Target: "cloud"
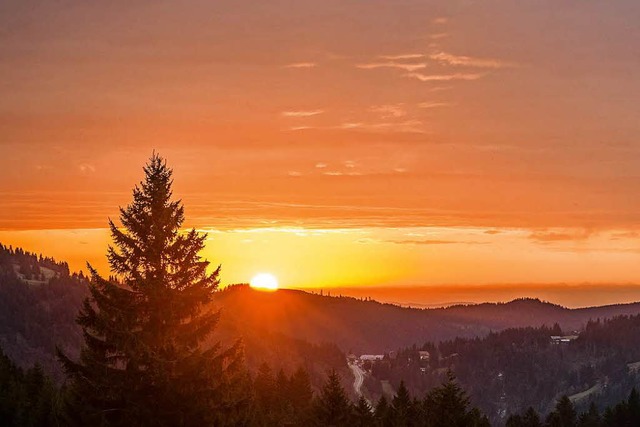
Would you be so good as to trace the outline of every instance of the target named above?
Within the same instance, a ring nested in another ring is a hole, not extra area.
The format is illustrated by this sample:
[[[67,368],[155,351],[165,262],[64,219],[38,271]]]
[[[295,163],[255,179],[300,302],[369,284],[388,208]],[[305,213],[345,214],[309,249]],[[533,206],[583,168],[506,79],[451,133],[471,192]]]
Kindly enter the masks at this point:
[[[359,130],[357,129],[379,132],[392,132],[415,133],[425,133],[424,129],[422,129],[423,122],[418,120],[407,120],[399,122],[378,122],[374,123],[354,122],[346,122],[339,126],[338,129],[351,130]]]
[[[483,77],[485,75],[481,73],[464,73],[442,74],[432,74],[412,73],[408,73],[404,76],[417,79],[423,82],[442,81],[467,80],[465,81],[477,80]]]
[[[444,17],[439,17],[432,20],[432,23],[438,25],[443,25],[448,23],[448,18]]]
[[[362,176],[363,174],[359,172],[349,171],[350,172],[334,171],[326,171],[328,172],[323,172],[324,175],[331,176]]]
[[[289,176],[294,177],[299,177],[303,174],[301,172],[297,171],[289,171],[288,174]]]
[[[456,244],[488,244],[491,242],[472,241],[468,241],[460,240],[462,241],[452,240],[445,240],[429,239],[424,240],[387,240],[388,243],[400,244],[419,245],[433,245]]]
[[[355,168],[356,164],[356,162],[351,160],[348,160],[344,162],[344,166],[351,169]]]
[[[593,235],[593,231],[585,229],[581,229],[575,230],[568,229],[564,230],[536,231],[529,234],[529,239],[533,240],[540,243],[545,243],[569,241],[587,240]]]
[[[430,55],[430,59],[443,63],[455,66],[465,66],[479,68],[491,68],[496,69],[514,67],[516,64],[496,59],[478,58],[474,57],[454,55],[446,52],[440,52]]]
[[[414,53],[407,53],[409,54],[388,55],[380,55],[379,57],[383,59],[393,60],[393,61],[397,60],[401,60],[418,59],[423,58],[426,56],[424,54]]]
[[[296,63],[293,63],[285,65],[284,68],[289,68],[306,69],[313,68],[317,67],[318,64],[313,62],[300,62]]]
[[[94,173],[96,170],[95,166],[92,165],[87,163],[83,163],[79,165],[78,168],[81,172],[85,174],[88,173]]]
[[[281,113],[283,116],[288,117],[309,117],[317,115],[324,113],[324,110],[303,110],[301,111],[286,111]]]
[[[316,163],[315,167],[319,169],[323,169],[327,167],[328,165],[325,163],[320,162]]]
[[[426,63],[415,63],[411,64],[407,63],[402,63],[391,61],[387,62],[380,62],[374,63],[360,64],[356,65],[357,68],[364,69],[392,68],[400,69],[406,71],[411,72],[428,67]]]
[[[429,90],[431,92],[435,92],[451,90],[454,87],[452,86],[436,86],[438,87],[434,87]]]
[[[640,233],[633,231],[629,231],[627,232],[621,232],[612,234],[610,240],[633,239],[636,239],[640,237]]]
[[[429,109],[434,108],[445,107],[453,105],[454,104],[443,102],[423,102],[418,104],[418,107],[424,109]]]
[[[405,116],[407,114],[403,107],[403,104],[388,104],[386,105],[374,106],[370,108],[370,111],[375,112],[381,114],[382,118],[386,118],[395,117],[397,118]]]

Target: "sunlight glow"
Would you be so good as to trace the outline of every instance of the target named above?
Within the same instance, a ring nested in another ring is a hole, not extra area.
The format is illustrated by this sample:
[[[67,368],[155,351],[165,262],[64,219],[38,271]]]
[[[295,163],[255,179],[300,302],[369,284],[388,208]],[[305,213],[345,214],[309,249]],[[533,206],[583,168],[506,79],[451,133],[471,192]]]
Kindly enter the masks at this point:
[[[252,288],[264,290],[270,290],[275,291],[279,287],[277,278],[273,275],[268,273],[259,273],[251,279],[250,284]]]

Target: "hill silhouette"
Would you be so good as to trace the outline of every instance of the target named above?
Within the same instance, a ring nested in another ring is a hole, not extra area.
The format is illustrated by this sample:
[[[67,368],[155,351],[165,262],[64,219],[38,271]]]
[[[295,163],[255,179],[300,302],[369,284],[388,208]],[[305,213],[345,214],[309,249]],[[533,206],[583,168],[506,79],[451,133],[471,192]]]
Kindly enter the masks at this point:
[[[381,353],[419,342],[448,340],[457,337],[469,338],[508,328],[559,324],[563,330],[579,330],[591,319],[603,319],[621,315],[640,314],[640,303],[623,304],[579,309],[571,309],[536,299],[519,299],[506,303],[487,303],[475,305],[464,305],[434,309],[416,309],[347,297],[334,297],[308,293],[303,291],[282,289],[275,292],[266,292],[255,290],[246,285],[229,286],[218,294],[217,302],[224,311],[233,313],[238,334],[243,334],[242,329],[254,331],[274,332],[316,343],[333,342],[343,350],[358,353]]]
[[[640,313],[640,303],[625,304],[579,309],[570,309],[535,299],[522,299],[504,303],[491,303],[432,309],[417,309],[349,297],[331,297],[297,290],[257,291],[246,285],[234,285],[217,292],[213,303],[223,310],[219,329],[211,339],[229,341],[241,336],[244,340],[248,365],[253,368],[266,361],[276,370],[283,368],[290,372],[300,365],[305,365],[318,385],[329,367],[346,372],[344,353],[383,353],[420,342],[449,340],[456,337],[471,338],[508,328],[559,324],[566,331],[581,329],[589,319],[604,319],[620,315]],[[80,274],[70,273],[66,264],[43,256],[0,245],[0,345],[13,361],[24,367],[39,363],[58,380],[62,374],[55,358],[55,345],[61,346],[72,355],[78,353],[82,333],[74,321],[83,299],[87,294],[87,279]]]

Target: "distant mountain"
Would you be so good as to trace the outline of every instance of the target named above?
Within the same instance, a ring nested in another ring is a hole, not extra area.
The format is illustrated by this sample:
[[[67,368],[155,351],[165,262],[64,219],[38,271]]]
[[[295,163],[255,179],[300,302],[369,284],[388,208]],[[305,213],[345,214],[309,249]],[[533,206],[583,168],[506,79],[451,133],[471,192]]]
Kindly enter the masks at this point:
[[[559,324],[564,331],[580,330],[589,319],[608,318],[619,315],[640,313],[640,303],[625,304],[579,309],[571,309],[535,299],[520,299],[505,303],[490,303],[433,309],[406,308],[377,302],[346,297],[333,297],[293,290],[280,290],[272,293],[254,290],[245,285],[235,285],[227,288],[219,293],[217,303],[246,329],[280,333],[288,336],[302,338],[311,342],[333,342],[345,351],[360,353],[381,353],[419,342],[448,340],[457,337],[470,337],[483,336],[490,332],[508,328]]]
[[[557,322],[565,331],[578,330],[584,327],[588,320],[604,319],[622,315],[630,315],[640,313],[640,302],[571,309],[552,303],[540,301],[539,299],[524,298],[505,303],[487,303],[471,305],[461,305],[453,306],[439,310],[450,316],[454,319],[480,323],[490,328],[499,330],[510,327],[539,326],[545,324],[550,326]]]
[[[570,309],[533,299],[525,299],[499,304],[462,305],[436,309],[416,309],[347,297],[332,297],[292,290],[269,292],[257,291],[244,284],[225,288],[216,294],[214,305],[222,309],[220,326],[212,338],[228,344],[240,336],[244,340],[248,365],[254,369],[265,360],[274,369],[285,368],[290,371],[302,364],[320,380],[328,368],[345,369],[344,353],[381,353],[428,341],[436,342],[457,337],[476,337],[507,328],[559,324],[566,331],[581,329],[589,319],[608,318],[622,314],[640,314],[640,303],[577,309]],[[70,273],[67,264],[49,258],[0,245],[0,345],[11,358],[25,368],[38,361],[59,380],[62,376],[55,357],[55,345],[61,346],[70,354],[77,354],[82,341],[81,331],[74,321],[83,300],[88,294],[86,278],[80,274]]]
[[[0,245],[0,347],[8,357],[21,367],[28,368],[38,363],[57,381],[62,381],[63,374],[55,354],[56,345],[73,358],[77,357],[82,343],[82,332],[75,320],[84,299],[89,296],[88,281],[82,274],[70,273],[66,263],[16,248]],[[276,372],[283,368],[289,375],[302,364],[310,374],[313,386],[318,389],[325,379],[327,370],[334,369],[342,372],[345,379],[349,376],[344,353],[330,342],[322,344],[311,344],[302,337],[291,337],[274,330],[267,332],[245,327],[248,323],[225,307],[220,326],[211,337],[212,343],[222,339],[224,345],[230,345],[239,337],[243,337],[246,359],[250,368],[256,370],[260,364],[266,362]]]

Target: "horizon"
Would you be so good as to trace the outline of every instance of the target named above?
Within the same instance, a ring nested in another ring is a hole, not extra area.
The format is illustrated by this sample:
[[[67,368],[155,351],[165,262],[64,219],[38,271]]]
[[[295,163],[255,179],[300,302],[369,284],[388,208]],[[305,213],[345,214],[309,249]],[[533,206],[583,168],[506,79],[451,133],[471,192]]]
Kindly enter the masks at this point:
[[[0,102],[0,241],[68,261],[73,270],[84,270],[87,261],[106,274],[107,218],[116,218],[142,175],[141,166],[153,151],[162,154],[175,173],[175,196],[185,203],[187,226],[210,233],[203,256],[222,268],[222,284],[248,282],[259,273],[270,273],[282,287],[391,290],[379,293],[389,300],[419,304],[492,300],[535,290],[570,306],[640,299],[640,200],[637,196],[640,122],[638,117],[640,32],[634,18],[640,14],[638,2],[563,4],[526,1],[509,4],[502,2],[416,1],[367,3],[307,0],[291,4],[280,2],[258,5],[251,1],[191,2],[186,5],[140,4],[123,11],[115,5],[71,1],[62,5],[8,1],[0,7],[3,96]]]

